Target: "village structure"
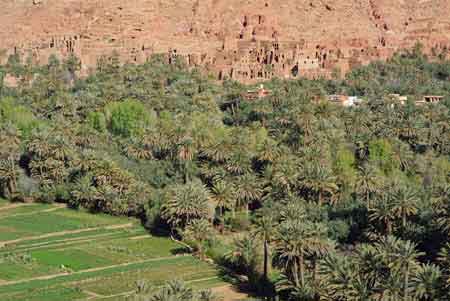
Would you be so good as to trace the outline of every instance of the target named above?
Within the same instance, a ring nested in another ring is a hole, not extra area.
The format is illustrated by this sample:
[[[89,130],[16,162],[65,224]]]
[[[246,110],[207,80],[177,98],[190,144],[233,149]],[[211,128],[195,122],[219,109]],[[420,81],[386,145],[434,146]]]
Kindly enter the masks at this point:
[[[450,4],[443,3],[433,4],[429,1],[422,1],[409,6],[393,1],[370,1],[362,7],[354,1],[319,3],[312,2],[304,6],[293,0],[249,0],[245,3],[237,0],[174,1],[136,0],[61,1],[53,0],[26,0],[22,1],[5,1],[0,12],[3,25],[0,32],[0,61],[5,61],[9,55],[17,53],[45,64],[52,53],[62,58],[74,54],[81,59],[82,73],[87,74],[101,56],[116,53],[122,61],[142,63],[153,54],[162,54],[169,63],[182,62],[192,68],[199,68],[219,80],[231,79],[246,83],[255,83],[274,78],[329,78],[342,75],[352,69],[375,60],[385,60],[392,56],[397,50],[412,47],[418,42],[422,43],[426,52],[440,53],[450,49],[450,22],[444,12],[450,10]]]

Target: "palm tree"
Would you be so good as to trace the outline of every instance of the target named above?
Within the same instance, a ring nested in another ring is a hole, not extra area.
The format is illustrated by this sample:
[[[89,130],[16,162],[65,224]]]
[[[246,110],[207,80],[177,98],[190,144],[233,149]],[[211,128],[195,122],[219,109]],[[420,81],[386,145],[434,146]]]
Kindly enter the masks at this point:
[[[371,201],[374,195],[378,194],[381,190],[381,184],[382,186],[381,179],[378,173],[375,168],[370,165],[366,165],[360,168],[360,172],[356,182],[356,192],[363,197],[365,201],[369,208],[370,208]]]
[[[209,239],[212,233],[211,225],[205,220],[201,219],[202,220],[194,220],[189,223],[186,227],[183,233],[183,239],[194,244],[194,248],[197,252],[200,258],[200,259],[204,259],[205,253],[204,255],[204,250],[203,246],[204,242]]]
[[[239,269],[243,271],[248,278],[250,284],[254,285],[259,282],[259,269],[261,260],[260,247],[260,241],[254,236],[250,235],[246,235],[238,238],[234,241],[233,247],[233,251],[229,253],[226,257],[230,259],[235,265]]]
[[[12,157],[5,159],[0,159],[0,187],[4,186],[3,188],[5,195],[9,197],[13,197],[16,192],[17,188],[18,169]]]
[[[442,293],[444,290],[443,285],[443,277],[441,269],[437,266],[433,264],[423,264],[419,266],[418,271],[414,275],[412,279],[412,285],[415,289],[415,296],[417,299],[430,301],[435,300],[442,300]]]
[[[393,208],[392,206],[393,215],[402,219],[402,223],[403,231],[407,230],[406,229],[407,217],[417,214],[418,208],[417,208],[419,200],[415,191],[408,187],[403,185],[397,185],[393,192],[390,196],[393,202]]]
[[[278,261],[284,268],[288,276],[297,287],[304,287],[306,283],[305,280],[305,269],[306,265],[305,260],[307,253],[321,248],[324,246],[324,237],[326,237],[326,229],[321,224],[302,221],[293,221],[291,222],[283,222],[279,228],[276,243],[276,257]]]
[[[335,300],[359,301],[374,300],[373,288],[370,279],[364,273],[360,271],[358,264],[351,257],[339,255],[335,253],[330,253],[321,260],[320,265],[321,284],[319,290],[321,299],[330,301]]]
[[[198,292],[196,297],[198,301],[220,301],[224,299],[220,297],[215,294],[210,290],[202,290]],[[194,301],[193,299],[192,301]]]
[[[124,152],[127,157],[142,160],[149,160],[153,158],[153,155],[151,145],[147,144],[144,139],[137,139],[133,138],[132,137],[131,142],[127,143],[126,144],[124,148]]]
[[[268,138],[264,140],[264,141],[259,147],[257,156],[259,161],[263,162],[267,162],[271,163],[278,159],[281,155],[281,150],[275,141],[269,138]]]
[[[184,282],[177,280],[173,280],[168,282],[165,286],[149,298],[150,301],[194,301],[194,291],[190,288],[186,286]]]
[[[256,224],[255,235],[262,238],[264,247],[264,269],[263,273],[264,279],[267,284],[269,280],[268,278],[269,268],[271,264],[270,260],[270,244],[276,232],[276,222],[271,215],[264,215],[256,220]]]
[[[178,158],[181,163],[183,167],[184,183],[186,184],[190,179],[191,170],[189,168],[192,161],[193,161],[197,151],[195,147],[194,141],[189,137],[185,137],[184,140],[179,143],[178,150]]]
[[[444,271],[447,279],[446,280],[446,284],[448,288],[450,285],[450,243],[446,243],[446,245],[440,250],[438,260]]]
[[[233,183],[228,183],[223,180],[216,180],[211,190],[211,199],[215,204],[217,208],[219,208],[221,218],[224,214],[224,211],[227,209],[232,211],[234,216],[236,201],[236,191]]]
[[[374,207],[369,209],[369,220],[373,222],[377,222],[381,223],[384,227],[384,231],[386,235],[392,235],[392,224],[395,217],[393,211],[393,205],[387,197],[383,196],[375,202]]]
[[[244,207],[247,215],[249,210],[249,204],[261,198],[264,190],[260,187],[260,183],[255,175],[250,173],[247,173],[237,178],[236,189],[237,201],[240,208]]]
[[[440,228],[449,233],[450,233],[450,202],[447,201],[450,197],[450,186],[438,190],[433,201],[433,209],[436,220],[436,222]]]
[[[167,194],[166,199],[162,207],[162,217],[166,219],[174,228],[180,226],[183,228],[193,220],[196,219],[211,219],[212,216],[209,203],[210,197],[209,193],[205,186],[200,181],[196,181],[181,185],[176,185],[170,189]]]
[[[310,165],[308,164],[305,169],[305,173],[300,181],[302,187],[310,191],[316,195],[318,204],[321,207],[323,203],[323,197],[327,195],[332,198],[334,194],[338,191],[338,187],[336,183],[335,178],[329,170],[319,165]]]
[[[87,208],[93,209],[97,207],[97,200],[99,197],[97,189],[92,185],[92,175],[88,174],[77,180],[71,193],[72,197],[70,200],[70,205],[76,208],[80,206]]]
[[[378,243],[375,244],[375,248],[377,249],[379,257],[391,271],[392,281],[394,281],[397,276],[402,279],[403,300],[409,300],[410,292],[410,276],[416,271],[419,266],[418,258],[425,254],[416,250],[416,245],[409,241],[403,241],[391,236],[387,236]]]

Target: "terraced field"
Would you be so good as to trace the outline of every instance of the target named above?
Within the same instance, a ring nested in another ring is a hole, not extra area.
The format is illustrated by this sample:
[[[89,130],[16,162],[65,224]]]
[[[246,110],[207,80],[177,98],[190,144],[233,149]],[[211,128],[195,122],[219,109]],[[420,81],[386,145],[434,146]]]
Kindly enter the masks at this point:
[[[167,238],[151,236],[135,219],[113,217],[99,214],[95,215],[86,212],[70,210],[62,206],[39,204],[10,204],[0,200],[0,300],[4,301],[15,300],[45,301],[84,300],[127,300],[136,288],[136,282],[143,280],[157,285],[174,278],[182,279],[198,288],[208,288],[221,287],[227,284],[220,278],[216,267],[200,261],[191,256],[176,255],[181,247]]]

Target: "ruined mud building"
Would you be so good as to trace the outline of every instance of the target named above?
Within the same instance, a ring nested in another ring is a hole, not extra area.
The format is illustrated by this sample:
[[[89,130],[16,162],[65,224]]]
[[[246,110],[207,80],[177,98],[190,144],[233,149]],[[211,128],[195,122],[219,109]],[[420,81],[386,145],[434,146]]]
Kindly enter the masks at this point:
[[[399,49],[411,47],[419,41],[427,52],[439,52],[450,49],[450,23],[446,12],[450,11],[450,0],[412,0],[408,2],[385,0],[318,1],[272,0],[187,0],[183,1],[129,0],[81,0],[77,1],[59,0],[0,0],[1,7],[0,48],[7,51],[0,59],[4,61],[9,54],[19,53],[25,56],[32,56],[37,62],[45,62],[52,53],[62,57],[73,54],[81,58],[83,73],[95,66],[99,56],[117,53],[123,61],[142,62],[152,54],[164,54],[170,64],[178,59],[193,67],[199,67],[220,80],[229,78],[248,83],[270,79],[274,77],[289,78],[305,77],[314,78],[343,74],[352,68],[380,59],[386,59]]]

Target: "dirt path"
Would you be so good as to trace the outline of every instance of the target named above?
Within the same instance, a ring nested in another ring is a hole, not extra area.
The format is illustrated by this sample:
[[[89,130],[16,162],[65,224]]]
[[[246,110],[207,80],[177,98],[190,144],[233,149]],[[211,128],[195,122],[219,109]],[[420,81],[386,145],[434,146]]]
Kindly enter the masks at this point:
[[[32,215],[40,213],[50,212],[58,210],[62,208],[66,208],[68,207],[64,204],[58,204],[56,205],[53,206],[55,207],[42,210],[38,210],[30,212],[13,214],[11,215],[0,216],[0,219],[5,218],[21,216],[25,216]],[[19,207],[21,207],[20,205]]]
[[[13,203],[2,207],[0,207],[0,211],[2,211],[16,208],[26,206],[32,205],[34,203]]]
[[[89,295],[90,296],[86,299],[82,299],[84,300],[101,299],[106,297],[104,295],[100,295],[96,293],[90,291],[84,290],[82,291]]]
[[[149,238],[151,238],[150,234],[146,234],[148,235],[143,235],[132,237],[131,236],[130,240],[139,240]]]
[[[102,234],[92,235],[83,237],[79,237],[69,238],[47,242],[43,242],[31,244],[23,246],[19,246],[18,248],[14,248],[3,251],[0,248],[0,254],[7,252],[27,252],[43,248],[62,249],[67,246],[71,246],[80,244],[80,245],[88,243],[93,242],[100,238],[107,238],[114,235],[116,233],[104,233]],[[133,237],[127,239],[133,239]]]
[[[113,229],[128,228],[133,226],[135,224],[131,223],[126,223],[128,224],[123,224],[108,226],[94,227],[76,230],[71,230],[56,232],[35,236],[33,236],[25,237],[13,240],[5,241],[0,242],[0,249],[10,244],[13,244],[29,240],[39,239],[65,235],[70,234],[74,234],[81,233],[89,231],[93,231],[103,229]]]
[[[244,300],[249,298],[248,294],[237,291],[235,287],[230,284],[231,285],[227,285],[219,287],[212,288],[211,291],[216,294],[223,297],[223,301],[231,301]]]

